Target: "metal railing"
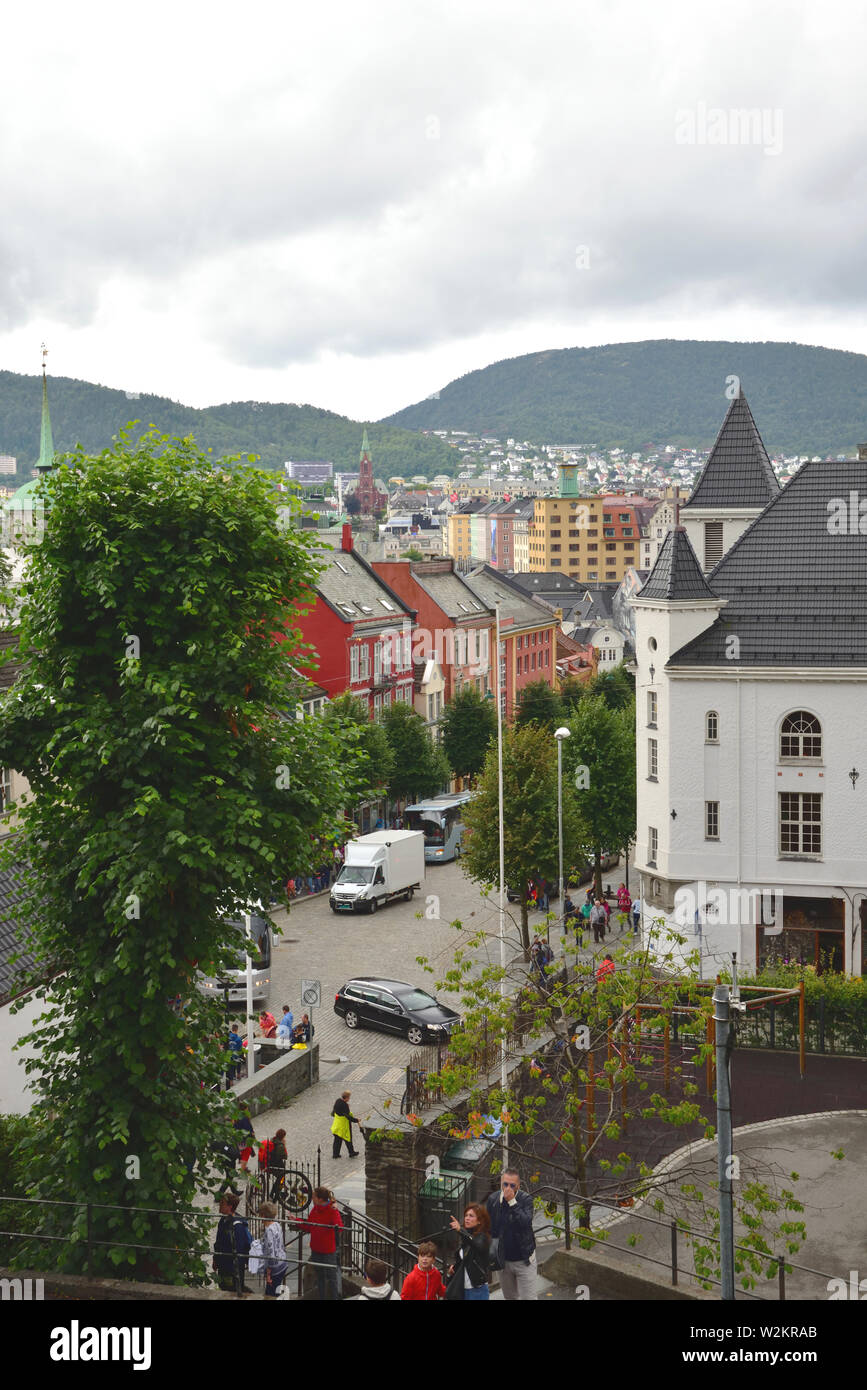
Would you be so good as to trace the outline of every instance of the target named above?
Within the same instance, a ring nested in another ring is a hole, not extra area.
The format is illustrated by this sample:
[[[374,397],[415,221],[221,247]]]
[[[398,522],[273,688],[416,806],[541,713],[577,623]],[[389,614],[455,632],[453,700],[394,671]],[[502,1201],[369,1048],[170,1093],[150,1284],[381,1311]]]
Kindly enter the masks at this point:
[[[606,1236],[575,1224],[574,1213],[586,1204],[580,1196],[565,1189],[544,1187],[532,1189],[534,1198],[540,1198],[545,1191],[553,1194],[543,1208],[550,1221],[540,1226],[533,1224],[537,1238],[541,1231],[551,1230],[555,1239],[563,1239],[567,1252],[577,1243],[591,1242],[590,1248],[604,1253],[609,1250],[643,1261],[669,1273],[673,1287],[679,1287],[682,1275],[700,1286],[709,1284],[721,1287],[719,1278],[689,1270],[681,1257],[688,1249],[688,1240],[719,1246],[719,1237],[688,1230],[675,1219],[635,1212],[626,1207],[591,1199],[591,1211],[598,1207],[609,1216],[621,1220],[643,1222],[658,1229],[659,1243],[669,1251],[665,1260],[639,1250],[634,1245],[616,1245]],[[783,1252],[767,1253],[736,1243],[733,1250],[773,1268],[766,1281],[775,1280],[776,1300],[785,1301],[787,1296],[786,1276],[797,1272],[813,1276],[825,1282],[826,1290],[835,1276],[796,1262]],[[736,1296],[768,1302],[767,1295],[739,1288]],[[750,1275],[758,1280],[759,1276],[752,1271]],[[554,1221],[554,1206],[558,1216]],[[559,1215],[562,1206],[562,1221]]]

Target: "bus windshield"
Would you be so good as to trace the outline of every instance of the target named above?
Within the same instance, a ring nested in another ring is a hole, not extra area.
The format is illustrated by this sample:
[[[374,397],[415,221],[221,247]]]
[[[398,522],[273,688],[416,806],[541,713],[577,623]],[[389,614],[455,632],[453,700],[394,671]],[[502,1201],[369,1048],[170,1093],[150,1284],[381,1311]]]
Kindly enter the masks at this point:
[[[423,832],[426,845],[442,845],[444,841],[444,826],[442,814],[434,809],[427,809],[420,811],[408,811],[406,818],[406,825],[408,829]]]

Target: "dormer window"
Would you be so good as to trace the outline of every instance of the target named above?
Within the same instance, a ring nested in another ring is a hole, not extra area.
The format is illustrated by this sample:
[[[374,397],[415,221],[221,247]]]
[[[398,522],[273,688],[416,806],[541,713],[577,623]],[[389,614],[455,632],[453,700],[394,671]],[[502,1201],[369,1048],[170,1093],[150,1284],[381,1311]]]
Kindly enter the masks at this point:
[[[822,755],[822,739],[821,724],[815,716],[805,711],[796,711],[782,720],[780,735],[780,760],[819,760]]]

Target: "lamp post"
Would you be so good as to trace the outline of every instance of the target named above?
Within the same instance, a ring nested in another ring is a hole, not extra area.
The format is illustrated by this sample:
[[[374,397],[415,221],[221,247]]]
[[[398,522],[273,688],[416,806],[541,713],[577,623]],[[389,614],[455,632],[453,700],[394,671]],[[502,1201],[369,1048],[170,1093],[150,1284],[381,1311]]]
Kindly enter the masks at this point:
[[[499,930],[501,975],[500,988],[501,998],[505,998],[506,989],[505,900],[504,867],[504,797],[503,778],[502,677],[500,624],[500,600],[495,603],[496,620],[497,730],[498,752],[498,808],[499,830]],[[505,1092],[507,1082],[506,1043],[504,1038],[501,1047],[501,1086]],[[508,1126],[504,1124],[502,1150],[504,1167],[508,1162],[508,1147],[509,1143]]]
[[[558,796],[558,842],[559,864],[559,896],[561,924],[564,920],[564,877],[563,854],[563,826],[562,803],[562,751],[563,741],[570,736],[570,730],[563,725],[555,731],[554,736],[557,742],[557,774]],[[550,924],[547,935],[550,941]]]

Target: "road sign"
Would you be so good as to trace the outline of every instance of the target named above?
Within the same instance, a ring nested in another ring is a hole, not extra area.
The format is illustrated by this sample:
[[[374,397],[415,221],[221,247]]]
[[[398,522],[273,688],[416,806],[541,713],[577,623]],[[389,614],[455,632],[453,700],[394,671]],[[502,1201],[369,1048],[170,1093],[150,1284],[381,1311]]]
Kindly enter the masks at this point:
[[[321,985],[319,980],[302,980],[301,985],[301,991],[302,1003],[308,1007],[320,1007],[321,1003]]]

